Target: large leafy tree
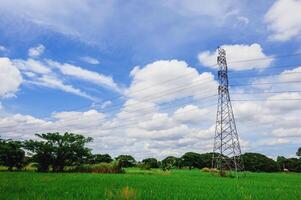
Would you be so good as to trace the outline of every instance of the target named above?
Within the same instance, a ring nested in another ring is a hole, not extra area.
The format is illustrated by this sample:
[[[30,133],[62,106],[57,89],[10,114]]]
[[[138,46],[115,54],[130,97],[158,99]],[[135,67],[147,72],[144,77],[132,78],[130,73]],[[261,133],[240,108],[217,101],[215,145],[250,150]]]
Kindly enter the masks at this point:
[[[93,154],[89,160],[89,163],[93,164],[100,163],[111,163],[113,160],[109,154],[94,154],[94,156]]]
[[[245,170],[249,171],[258,172],[271,172],[278,171],[277,163],[273,159],[269,158],[264,155],[257,153],[246,153],[241,156],[243,160],[244,164]]]
[[[123,167],[132,167],[136,165],[136,161],[133,156],[129,155],[119,155],[119,156],[115,158],[118,162],[119,161],[120,166]]]
[[[54,147],[50,142],[46,141],[42,141],[28,140],[29,141],[25,141],[25,148],[31,152],[32,157],[31,160],[38,163],[38,167],[37,170],[41,172],[46,172],[48,171],[50,166],[53,162],[55,156],[54,155]]]
[[[13,167],[17,168],[19,171],[24,166],[25,162],[25,153],[23,149],[22,151],[22,142],[18,141],[8,140],[4,140],[0,139],[0,164],[7,166],[10,171],[14,168]]]
[[[301,170],[301,160],[296,158],[286,158],[282,156],[278,156],[277,158],[277,162],[279,169],[279,170],[284,171],[284,169],[286,169],[290,171],[296,172],[300,172]]]
[[[91,150],[85,147],[85,144],[92,141],[92,138],[67,132],[63,134],[59,134],[58,132],[56,133],[35,134],[43,141],[27,141],[26,144],[27,149],[33,152],[34,154],[33,156],[39,164],[41,171],[47,171],[50,163],[51,163],[53,170],[58,172],[63,171],[65,166],[68,165],[72,166],[81,164],[85,160],[91,155]]]
[[[142,163],[147,165],[152,168],[158,168],[159,167],[159,163],[158,163],[157,159],[153,158],[145,158],[147,159],[143,159],[142,162]]]
[[[201,154],[200,154],[193,152],[189,152],[185,153],[182,157],[183,162],[183,166],[186,166],[190,168],[188,169],[195,168],[201,168],[203,167],[203,163]]]
[[[173,156],[169,156],[165,158],[161,161],[161,166],[163,169],[164,170],[168,170],[174,168],[182,168],[183,164],[183,160],[180,158],[178,158]]]

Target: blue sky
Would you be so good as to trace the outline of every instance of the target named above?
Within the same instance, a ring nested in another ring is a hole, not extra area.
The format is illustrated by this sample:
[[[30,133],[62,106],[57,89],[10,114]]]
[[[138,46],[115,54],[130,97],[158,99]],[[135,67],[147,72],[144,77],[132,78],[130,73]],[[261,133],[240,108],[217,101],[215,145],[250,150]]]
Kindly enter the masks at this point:
[[[223,46],[226,50],[229,64],[231,83],[238,85],[244,83],[255,84],[248,87],[233,87],[230,92],[243,94],[234,94],[232,99],[265,99],[261,102],[251,101],[233,102],[234,110],[243,150],[261,152],[273,157],[278,155],[293,156],[300,142],[301,132],[298,119],[300,112],[297,101],[270,101],[270,99],[285,98],[298,99],[300,84],[256,85],[261,82],[293,81],[301,78],[300,56],[276,57],[280,55],[291,55],[300,52],[301,17],[298,10],[301,6],[301,2],[296,0],[258,1],[214,0],[209,2],[200,0],[135,1],[53,0],[2,0],[0,4],[0,67],[1,73],[0,88],[1,116],[0,120],[1,138],[27,139],[34,137],[34,133],[46,131],[70,131],[94,137],[94,142],[91,146],[95,152],[106,152],[116,155],[123,153],[131,153],[139,159],[146,156],[154,156],[161,158],[167,155],[179,155],[187,151],[205,152],[212,150],[216,106],[206,106],[217,101],[215,97],[204,100],[199,95],[216,95],[216,84],[215,51],[218,46]],[[253,92],[274,92],[295,90],[295,92],[259,94]],[[264,58],[260,60],[238,63],[232,61],[254,59]]]

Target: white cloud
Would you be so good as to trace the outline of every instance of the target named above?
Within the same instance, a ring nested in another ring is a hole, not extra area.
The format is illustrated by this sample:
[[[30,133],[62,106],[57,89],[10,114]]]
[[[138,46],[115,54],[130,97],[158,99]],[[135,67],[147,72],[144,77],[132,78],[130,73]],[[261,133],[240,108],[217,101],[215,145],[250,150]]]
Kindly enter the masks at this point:
[[[5,47],[1,45],[0,46],[0,51],[3,52],[7,51],[6,47]]]
[[[301,128],[299,127],[297,128],[289,128],[283,129],[285,128],[280,128],[273,130],[272,134],[279,137],[295,137],[300,138],[301,136]]]
[[[39,74],[47,74],[51,73],[51,69],[45,65],[45,64],[40,61],[29,58],[30,59],[25,60],[19,59],[17,59],[13,61],[18,68],[19,69],[22,71],[27,72],[31,72]]]
[[[249,45],[242,44],[228,45],[224,45],[220,46],[226,50],[226,56],[229,70],[240,70],[259,69],[263,69],[269,67],[273,60],[273,58],[268,56],[264,54],[262,47],[259,44],[256,43]],[[213,52],[208,51],[204,51],[199,53],[198,56],[199,61],[202,65],[213,68],[217,68],[217,62],[216,60],[218,55],[217,50]],[[253,59],[261,59],[259,60],[251,60]]]
[[[178,0],[165,0],[164,2],[163,0],[163,5],[167,6],[172,9],[176,12],[182,15],[187,16],[210,16],[212,17],[223,18],[225,13],[228,13],[233,12],[233,7],[235,3],[235,1],[231,1],[227,0],[223,1],[219,0],[213,0],[204,2],[197,0],[188,0],[184,1]]]
[[[180,100],[189,96],[198,99],[197,93],[204,92],[205,90],[216,91],[216,84],[211,73],[199,73],[184,62],[174,60],[172,61],[160,61],[149,64],[142,68],[136,67],[131,71],[132,82],[127,90],[125,103],[119,111],[103,113],[93,109],[82,112],[74,111],[53,113],[47,120],[39,119],[32,116],[18,115],[0,116],[0,129],[5,138],[27,139],[33,137],[32,132],[58,131],[62,132],[67,131],[92,136],[95,140],[90,146],[96,152],[104,152],[116,155],[123,153],[130,153],[139,159],[148,156],[154,156],[160,158],[169,155],[179,156],[188,151],[206,152],[212,150],[216,107],[208,108],[188,103],[173,105],[169,103]],[[242,149],[250,151],[264,151],[268,148],[289,144],[295,144],[299,136],[300,114],[300,109],[291,109],[298,106],[283,102],[278,105],[271,105],[273,101],[251,102],[240,102],[234,101],[233,107],[241,142]],[[57,87],[83,96],[82,91],[64,86],[51,74],[45,74],[33,78],[37,81],[50,87]],[[281,98],[296,98],[295,94],[270,94],[263,95],[251,94],[248,98],[262,98],[266,99]],[[181,87],[184,85],[188,91],[175,92],[176,96],[168,93],[168,98],[162,97],[163,91]],[[172,108],[163,113],[162,103],[168,103]],[[191,89],[195,80],[199,80],[200,84],[196,86],[197,90]],[[163,99],[155,100],[151,97],[158,96]],[[289,72],[282,72],[280,77]]]
[[[239,16],[237,17],[238,21],[239,21],[245,24],[249,24],[249,19],[247,17],[243,16]]]
[[[272,33],[270,37],[272,40],[281,41],[286,41],[291,39],[295,37],[299,37],[301,33],[301,1],[297,0],[277,0],[268,11],[265,16],[264,19],[265,22],[268,26]]]
[[[114,90],[116,92],[122,93],[122,89],[115,83],[112,77],[108,76],[95,72],[84,69],[78,66],[76,66],[66,63],[60,63],[50,60],[46,61],[50,66],[58,68],[61,72],[62,74],[74,77],[78,79],[79,80],[84,80],[98,85],[104,87]]]
[[[83,56],[85,57],[81,57],[80,59],[85,62],[93,65],[97,65],[100,64],[99,60],[95,58],[87,56]]]
[[[28,55],[31,57],[38,57],[44,53],[45,47],[44,45],[40,44],[38,46],[30,48],[28,51]]]
[[[175,124],[172,119],[168,117],[168,114],[164,113],[154,113],[151,119],[147,121],[145,121],[138,123],[138,127],[147,130],[165,130],[173,127]]]
[[[212,116],[210,114],[210,110],[207,108],[205,108],[201,109],[194,105],[186,105],[186,106],[178,108],[175,112],[174,114],[174,118],[178,121],[185,123],[195,123],[202,124],[204,120],[212,120]]]
[[[23,81],[20,71],[17,68],[8,58],[4,57],[0,57],[0,72],[1,70],[0,77],[0,97],[7,97],[14,96],[14,95],[18,90],[20,86]]]
[[[201,94],[204,96],[209,94],[214,95],[217,87],[217,84],[212,74],[207,72],[200,74],[198,72],[195,68],[189,67],[186,62],[182,61],[172,60],[163,60],[151,63],[142,68],[136,67],[132,70],[131,75],[133,78],[132,82],[129,88],[127,89],[126,94],[128,97],[142,101],[152,102],[159,103],[166,102],[186,97],[191,96],[195,98],[200,98],[200,91],[205,91]]]
[[[74,87],[74,86],[65,84],[60,80],[54,76],[50,75],[42,75],[44,76],[38,77],[34,80],[30,81],[27,81],[27,83],[37,85],[51,88],[56,89],[58,89],[65,92],[74,94],[91,100],[95,100],[95,98],[87,94],[79,89]]]

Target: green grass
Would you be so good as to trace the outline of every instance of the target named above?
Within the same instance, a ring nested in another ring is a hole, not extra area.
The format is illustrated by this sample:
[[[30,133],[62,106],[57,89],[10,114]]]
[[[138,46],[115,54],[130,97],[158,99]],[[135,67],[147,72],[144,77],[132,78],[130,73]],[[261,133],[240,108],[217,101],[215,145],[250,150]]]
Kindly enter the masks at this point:
[[[278,200],[276,199],[290,200],[301,200],[301,174],[265,173],[248,173],[246,177],[240,179],[219,177],[196,170],[174,170],[170,172],[164,172],[160,170],[142,171],[138,169],[128,169],[126,174],[109,174],[57,173],[13,172],[0,172],[0,199],[6,200],[13,199],[57,199],[134,199],[140,199],[145,200],[149,199],[164,200],[164,199],[171,200],[175,199],[182,200],[221,199],[226,200],[247,199]]]

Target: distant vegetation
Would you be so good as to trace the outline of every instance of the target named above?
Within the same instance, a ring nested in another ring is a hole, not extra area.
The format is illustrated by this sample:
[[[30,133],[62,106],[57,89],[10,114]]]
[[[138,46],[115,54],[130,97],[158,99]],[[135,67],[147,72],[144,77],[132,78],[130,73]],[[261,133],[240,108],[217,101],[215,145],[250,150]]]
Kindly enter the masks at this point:
[[[60,172],[66,171],[73,172],[115,173],[124,173],[124,168],[131,167],[138,167],[145,170],[153,168],[161,168],[165,170],[186,168],[191,169],[196,168],[200,169],[205,168],[211,168],[212,153],[207,153],[201,154],[193,152],[188,152],[180,157],[169,156],[159,162],[156,158],[144,158],[141,162],[137,162],[133,156],[129,155],[119,155],[114,159],[108,154],[92,154],[90,149],[86,147],[87,143],[92,142],[93,138],[71,133],[58,134],[60,133],[46,133],[44,134],[35,134],[40,139],[36,140],[18,141],[0,139],[0,165],[6,166],[9,171],[16,170],[21,170],[30,163],[35,163],[36,170],[40,172],[49,172],[47,171]],[[286,158],[280,155],[276,161],[264,155],[257,153],[246,153],[242,155],[244,166],[246,171],[257,172],[271,172],[284,171],[301,172],[301,146],[295,154],[300,158]]]

